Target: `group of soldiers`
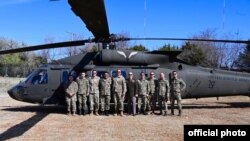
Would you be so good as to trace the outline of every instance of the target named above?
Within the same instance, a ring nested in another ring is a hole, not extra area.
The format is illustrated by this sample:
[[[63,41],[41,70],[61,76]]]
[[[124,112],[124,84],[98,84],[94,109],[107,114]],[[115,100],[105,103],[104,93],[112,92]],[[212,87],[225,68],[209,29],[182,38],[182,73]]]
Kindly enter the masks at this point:
[[[99,115],[99,99],[101,104],[100,107],[100,111],[102,115],[109,115],[110,110],[110,106],[111,96],[113,96],[114,106],[114,115],[124,116],[124,103],[125,97],[127,100],[128,108],[128,114],[134,116],[141,113],[146,114],[155,114],[156,108],[157,103],[158,103],[161,115],[167,115],[168,107],[167,101],[170,101],[171,105],[171,115],[174,115],[174,106],[175,100],[177,100],[179,111],[179,117],[182,113],[181,97],[181,93],[186,87],[185,83],[180,77],[179,79],[176,71],[171,72],[173,76],[170,82],[165,77],[165,73],[160,73],[158,81],[155,77],[154,71],[150,73],[150,77],[147,81],[144,71],[140,73],[140,79],[135,80],[132,72],[128,72],[128,78],[127,80],[123,77],[120,69],[118,69],[116,77],[111,78],[108,73],[105,73],[103,77],[101,78],[97,76],[97,71],[95,70],[92,71],[92,75],[88,80],[86,77],[84,72],[80,73],[75,82],[73,76],[69,75],[68,81],[64,84],[68,115],[75,115],[77,110],[76,103],[78,98],[78,103],[79,115],[84,115],[88,114],[93,115]],[[87,100],[89,97],[89,107],[87,104]],[[136,100],[137,102],[137,108],[136,105]]]

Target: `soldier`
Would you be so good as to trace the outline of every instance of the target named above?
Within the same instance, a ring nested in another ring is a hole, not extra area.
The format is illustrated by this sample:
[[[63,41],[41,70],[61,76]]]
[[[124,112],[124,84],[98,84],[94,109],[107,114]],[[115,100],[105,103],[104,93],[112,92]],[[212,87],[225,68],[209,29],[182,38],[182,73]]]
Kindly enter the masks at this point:
[[[104,76],[105,77],[100,80],[100,93],[101,99],[100,97],[101,103],[101,109],[102,115],[104,115],[104,111],[105,111],[105,115],[109,116],[107,115],[109,115],[110,105],[110,101],[111,85],[111,78],[110,78],[108,73],[105,73]]]
[[[124,106],[123,104],[126,91],[127,91],[126,88],[126,82],[124,77],[122,76],[121,71],[119,68],[117,71],[117,77],[113,78],[113,81],[112,90],[114,94],[115,111],[115,113],[114,115],[116,116],[118,111],[117,110],[118,106],[117,108],[117,101],[119,106],[120,115],[123,116]]]
[[[171,114],[174,115],[174,105],[176,99],[178,104],[179,109],[179,113],[178,116],[181,116],[182,111],[181,98],[181,93],[186,87],[186,85],[184,81],[180,78],[178,78],[178,75],[176,71],[174,71],[172,72],[173,78],[174,79],[171,79],[170,85],[171,89],[170,90],[171,94],[170,99],[171,97]]]
[[[133,78],[133,73],[131,72],[129,72],[129,77],[126,82],[127,86],[127,91],[128,107],[128,112],[129,116],[131,114],[133,114],[134,117],[136,114],[136,95],[137,91],[136,86],[136,82]]]
[[[138,115],[141,111],[141,103],[143,103],[143,114],[146,114],[146,105],[148,98],[148,96],[150,89],[148,81],[145,78],[145,73],[143,72],[140,73],[141,77],[138,81],[137,79],[137,89],[138,87],[137,91],[138,91],[137,93],[139,94],[138,103]]]
[[[169,101],[169,95],[170,89],[168,80],[165,79],[165,75],[164,73],[160,73],[160,76],[158,84],[158,88],[159,100],[160,114],[162,115],[167,115],[167,109],[168,111],[167,103],[168,99]],[[164,114],[163,113],[164,110]]]
[[[64,84],[65,94],[66,92],[65,97],[67,105],[67,110],[69,116],[72,112],[73,117],[76,113],[76,94],[78,90],[78,86],[76,82],[72,79],[74,79],[72,75],[69,75],[68,77],[68,81]]]
[[[89,80],[89,93],[90,109],[90,115],[93,115],[93,111],[95,111],[95,115],[97,115],[98,117],[99,113],[98,115],[99,105],[99,82],[100,78],[97,75],[97,74],[96,70],[93,70],[92,72],[92,76]]]
[[[151,72],[150,75],[149,81],[148,79],[150,89],[149,93],[147,106],[150,112],[152,108],[152,110],[151,114],[155,114],[154,113],[156,107],[157,95],[156,91],[157,87],[157,79],[155,77],[155,73],[153,72]]]
[[[76,81],[78,85],[78,100],[79,104],[78,102],[79,106],[78,104],[79,111],[79,115],[83,115],[82,114],[84,115],[88,113],[87,98],[87,97],[89,94],[89,80],[85,77],[85,73],[83,71],[81,74],[80,72],[78,79],[77,77]]]

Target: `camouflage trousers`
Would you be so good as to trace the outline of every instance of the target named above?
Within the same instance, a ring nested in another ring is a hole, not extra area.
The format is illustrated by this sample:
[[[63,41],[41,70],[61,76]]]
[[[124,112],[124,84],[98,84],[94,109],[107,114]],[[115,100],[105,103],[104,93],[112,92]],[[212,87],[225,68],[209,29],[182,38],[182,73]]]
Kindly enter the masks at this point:
[[[76,112],[76,96],[75,95],[71,97],[67,96],[65,97],[67,106],[67,111],[69,112],[73,111],[71,112]]]
[[[148,101],[148,97],[144,95],[140,95],[138,99],[138,113],[142,112],[141,111],[141,106],[144,113],[145,112],[146,112],[147,107],[149,110],[149,106],[147,105]]]
[[[167,112],[168,108],[167,103],[168,99],[164,96],[163,95],[159,95],[159,106],[161,113],[162,111]]]
[[[87,99],[87,95],[85,94],[78,94],[78,105],[79,103],[78,107],[80,111],[81,110],[88,111]]]
[[[95,94],[91,93],[89,96],[90,106],[90,111],[93,111],[98,112],[99,108],[99,93],[93,93]]]
[[[154,111],[156,107],[156,102],[157,98],[155,94],[156,93],[153,93],[149,95],[148,98],[146,107],[147,107],[150,112],[151,110]]]
[[[115,108],[115,111],[117,114],[118,110],[117,112],[118,108],[120,112],[121,111],[124,111],[124,96],[122,96],[122,93],[115,92],[113,96],[114,102],[115,106],[114,104]]]
[[[134,96],[132,97],[128,97],[128,114],[132,114],[135,115],[136,113],[136,97]]]
[[[181,93],[179,92],[175,92],[171,93],[170,99],[171,103],[171,108],[173,111],[174,107],[175,100],[177,100],[178,108],[180,110],[182,110],[182,106],[181,102],[182,98],[181,97]]]
[[[100,99],[101,103],[101,109],[102,113],[104,111],[109,111],[110,109],[110,95],[103,95],[103,97],[102,95]]]

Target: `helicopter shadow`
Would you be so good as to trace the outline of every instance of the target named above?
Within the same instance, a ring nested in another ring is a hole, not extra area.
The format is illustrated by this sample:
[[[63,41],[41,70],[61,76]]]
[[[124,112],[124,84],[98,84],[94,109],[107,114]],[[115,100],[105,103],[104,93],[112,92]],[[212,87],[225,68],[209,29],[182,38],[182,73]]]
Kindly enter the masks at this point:
[[[37,123],[41,121],[50,114],[53,113],[57,113],[61,114],[65,113],[65,109],[63,107],[55,106],[22,106],[24,107],[20,107],[8,108],[2,109],[3,111],[20,112],[36,112],[36,114],[28,119],[21,122],[11,127],[5,131],[1,134],[0,135],[0,140],[8,140],[17,137],[21,136],[26,132],[36,125]]]
[[[203,104],[183,104],[183,109],[218,109],[222,108],[220,109],[227,108],[250,108],[250,102],[216,102],[215,104],[217,105],[210,105],[205,103]],[[176,105],[175,108],[177,108]]]

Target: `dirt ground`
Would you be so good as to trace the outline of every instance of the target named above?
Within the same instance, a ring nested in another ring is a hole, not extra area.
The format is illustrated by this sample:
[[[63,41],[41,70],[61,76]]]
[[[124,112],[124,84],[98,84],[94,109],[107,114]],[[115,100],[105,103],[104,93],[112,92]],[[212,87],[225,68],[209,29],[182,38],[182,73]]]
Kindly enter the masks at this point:
[[[179,117],[175,115],[175,116],[146,115],[130,116],[127,115],[123,117],[117,116],[67,116],[64,112],[64,108],[53,106],[43,106],[16,101],[12,99],[6,94],[1,93],[0,96],[0,140],[49,140],[53,141],[56,140],[101,140],[116,141],[137,140],[150,141],[183,140],[183,125],[192,124],[250,124],[250,98],[241,96],[220,98],[219,102],[214,98],[209,98],[196,100],[194,99],[183,100],[183,116]]]
[[[197,99],[183,99],[183,116],[180,117],[176,116],[145,115],[129,116],[127,115],[123,117],[117,116],[69,116],[65,115],[65,108],[53,106],[43,106],[21,102],[11,99],[6,93],[7,89],[22,80],[18,78],[0,78],[0,140],[22,140],[29,141],[33,140],[40,141],[49,140],[53,141],[58,140],[91,140],[96,141],[100,140],[105,141],[132,141],[130,140],[139,141],[176,141],[183,140],[183,135],[184,125],[191,124],[250,124],[250,98],[244,96],[228,97],[220,98],[218,102],[216,98]]]

